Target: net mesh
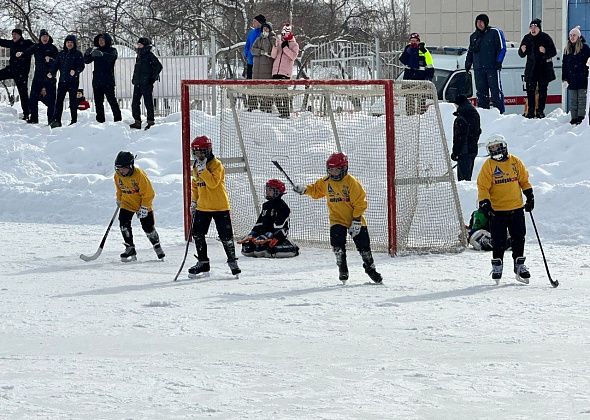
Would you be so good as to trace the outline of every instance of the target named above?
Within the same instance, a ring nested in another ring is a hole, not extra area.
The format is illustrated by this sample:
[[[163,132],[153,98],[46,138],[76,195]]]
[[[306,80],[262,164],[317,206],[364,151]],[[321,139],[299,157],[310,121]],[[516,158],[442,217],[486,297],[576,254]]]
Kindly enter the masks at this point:
[[[326,158],[333,153],[341,150],[349,156],[349,172],[360,181],[367,193],[368,208],[366,214],[373,249],[377,251],[391,251],[391,236],[397,253],[458,251],[465,246],[463,222],[434,90],[430,84],[422,83],[396,85],[395,120],[395,139],[387,139],[386,114],[394,114],[394,103],[386,104],[385,91],[387,84],[347,81],[307,84],[300,81],[281,84],[202,81],[185,83],[185,93],[188,97],[184,104],[185,122],[183,133],[184,148],[198,135],[206,135],[211,138],[215,155],[221,159],[226,169],[226,184],[230,200],[232,221],[236,237],[241,237],[250,232],[264,201],[265,182],[276,177],[286,183],[288,193],[283,197],[291,209],[290,238],[297,243],[325,247],[329,246],[329,219],[325,200],[316,200],[294,193],[285,177],[271,162],[277,160],[295,184],[309,184],[326,175]],[[395,227],[388,219],[388,203],[395,199]],[[388,183],[388,162],[395,162],[395,179]],[[396,194],[388,194],[388,188]]]

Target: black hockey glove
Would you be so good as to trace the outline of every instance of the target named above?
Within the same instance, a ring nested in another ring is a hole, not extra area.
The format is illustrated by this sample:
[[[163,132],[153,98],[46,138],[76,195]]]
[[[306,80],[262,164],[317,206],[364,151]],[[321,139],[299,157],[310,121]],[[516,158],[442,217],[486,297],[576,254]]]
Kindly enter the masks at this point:
[[[485,199],[479,202],[479,208],[486,217],[489,218],[493,215],[493,211],[490,200],[486,199]]]
[[[534,208],[534,196],[532,188],[530,189],[524,190],[523,193],[526,197],[526,202],[524,206],[524,210],[527,212],[531,212]]]

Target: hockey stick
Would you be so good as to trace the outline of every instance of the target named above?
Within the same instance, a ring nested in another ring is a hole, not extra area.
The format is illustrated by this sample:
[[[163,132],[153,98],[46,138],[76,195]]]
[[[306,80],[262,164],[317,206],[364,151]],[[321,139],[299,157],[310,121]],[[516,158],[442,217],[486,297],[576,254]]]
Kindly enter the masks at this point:
[[[191,222],[189,233],[189,237],[186,242],[186,244],[184,256],[180,267],[173,281],[176,282],[185,264],[188,253],[189,246],[191,242],[192,233],[193,229],[194,222],[196,218],[196,211],[192,213]]]
[[[283,173],[283,174],[292,186],[293,187],[295,187],[295,184],[287,174],[280,164],[275,160],[271,160],[272,163],[276,166],[279,171]]]
[[[92,261],[97,259],[101,254],[105,244],[107,237],[116,217],[119,211],[119,207],[117,204],[117,206],[104,235],[98,249],[93,255],[89,256],[82,254],[80,256],[81,259],[86,262]]]
[[[529,212],[529,213],[535,232],[538,242],[542,255],[547,274],[550,282],[551,286],[555,288],[559,286],[559,282],[557,280],[553,280],[550,274],[547,262],[542,246],[541,242],[532,212],[533,211]]]

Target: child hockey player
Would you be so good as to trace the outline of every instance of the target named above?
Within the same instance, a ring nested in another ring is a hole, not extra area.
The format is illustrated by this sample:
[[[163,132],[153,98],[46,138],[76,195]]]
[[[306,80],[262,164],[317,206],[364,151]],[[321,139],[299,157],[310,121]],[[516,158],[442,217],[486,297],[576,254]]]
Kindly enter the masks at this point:
[[[134,166],[134,157],[130,152],[122,151],[116,156],[114,180],[116,189],[116,199],[120,209],[119,215],[120,229],[127,249],[120,255],[122,262],[136,261],[136,255],[131,224],[134,213],[139,217],[143,229],[151,243],[159,259],[163,259],[165,255],[160,245],[159,236],[155,228],[155,222],[152,204],[155,194],[150,181],[143,170]]]
[[[344,284],[348,279],[349,275],[346,257],[346,235],[348,230],[362,258],[364,270],[375,283],[382,284],[382,275],[376,271],[371,251],[369,234],[366,225],[366,221],[363,215],[367,208],[366,193],[358,180],[348,173],[348,157],[343,153],[334,153],[326,161],[327,176],[319,179],[314,183],[306,186],[297,185],[293,188],[296,193],[308,195],[315,199],[326,197],[330,222],[330,242],[336,257],[336,262],[339,269],[339,278]]]
[[[517,280],[525,284],[529,283],[530,273],[525,265],[524,248],[526,229],[523,208],[522,193],[526,196],[524,211],[531,212],[534,207],[534,199],[533,190],[528,178],[528,172],[522,161],[515,156],[508,154],[507,144],[503,136],[495,135],[490,138],[487,147],[490,156],[484,163],[477,179],[479,208],[490,220],[490,227],[493,251],[492,268],[492,278],[499,284],[503,269],[503,257],[506,246],[507,228],[511,237],[512,255],[514,262],[514,271]]]
[[[262,205],[262,211],[248,236],[238,242],[242,244],[242,255],[250,257],[285,258],[298,256],[299,252],[299,248],[288,239],[290,209],[288,205],[283,201],[282,197],[286,191],[285,184],[281,181],[277,179],[270,179],[265,186],[265,192],[267,201]]]
[[[233,231],[230,216],[230,207],[225,185],[225,170],[220,160],[215,157],[212,152],[212,144],[209,138],[205,136],[200,136],[195,138],[191,144],[191,151],[195,164],[193,168],[191,186],[192,196],[191,209],[194,218],[192,234],[196,246],[198,262],[188,270],[190,279],[203,273],[202,277],[208,276],[210,268],[205,237],[209,229],[210,224],[213,219],[227,257],[227,262],[232,274],[237,276],[241,271],[238,266],[233,239]]]

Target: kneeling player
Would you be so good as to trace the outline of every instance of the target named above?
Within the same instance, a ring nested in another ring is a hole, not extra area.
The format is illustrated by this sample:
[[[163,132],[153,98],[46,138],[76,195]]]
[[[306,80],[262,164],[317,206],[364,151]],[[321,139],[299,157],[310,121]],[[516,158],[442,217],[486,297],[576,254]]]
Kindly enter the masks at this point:
[[[151,243],[159,259],[163,259],[165,255],[160,245],[159,236],[155,228],[155,222],[152,205],[155,194],[152,185],[145,172],[134,165],[134,157],[130,152],[122,151],[116,156],[114,180],[116,189],[116,199],[120,209],[119,215],[120,229],[125,243],[126,249],[120,256],[123,263],[137,260],[133,237],[131,223],[134,213],[139,217],[143,229]]]
[[[293,188],[296,193],[308,195],[315,199],[326,197],[330,221],[330,239],[339,269],[339,278],[344,284],[348,279],[349,275],[346,256],[346,235],[348,230],[362,258],[365,271],[370,278],[376,283],[382,283],[382,275],[376,271],[370,245],[370,240],[364,213],[367,208],[366,193],[358,180],[348,173],[348,157],[343,153],[334,153],[326,161],[327,176],[319,179],[314,183],[306,186],[298,185]]]
[[[261,213],[258,218],[250,234],[239,242],[242,244],[242,255],[250,257],[285,258],[298,256],[299,252],[299,248],[288,239],[290,208],[282,198],[286,191],[285,184],[281,181],[277,179],[271,179],[266,183],[265,190],[267,201],[263,204]]]

